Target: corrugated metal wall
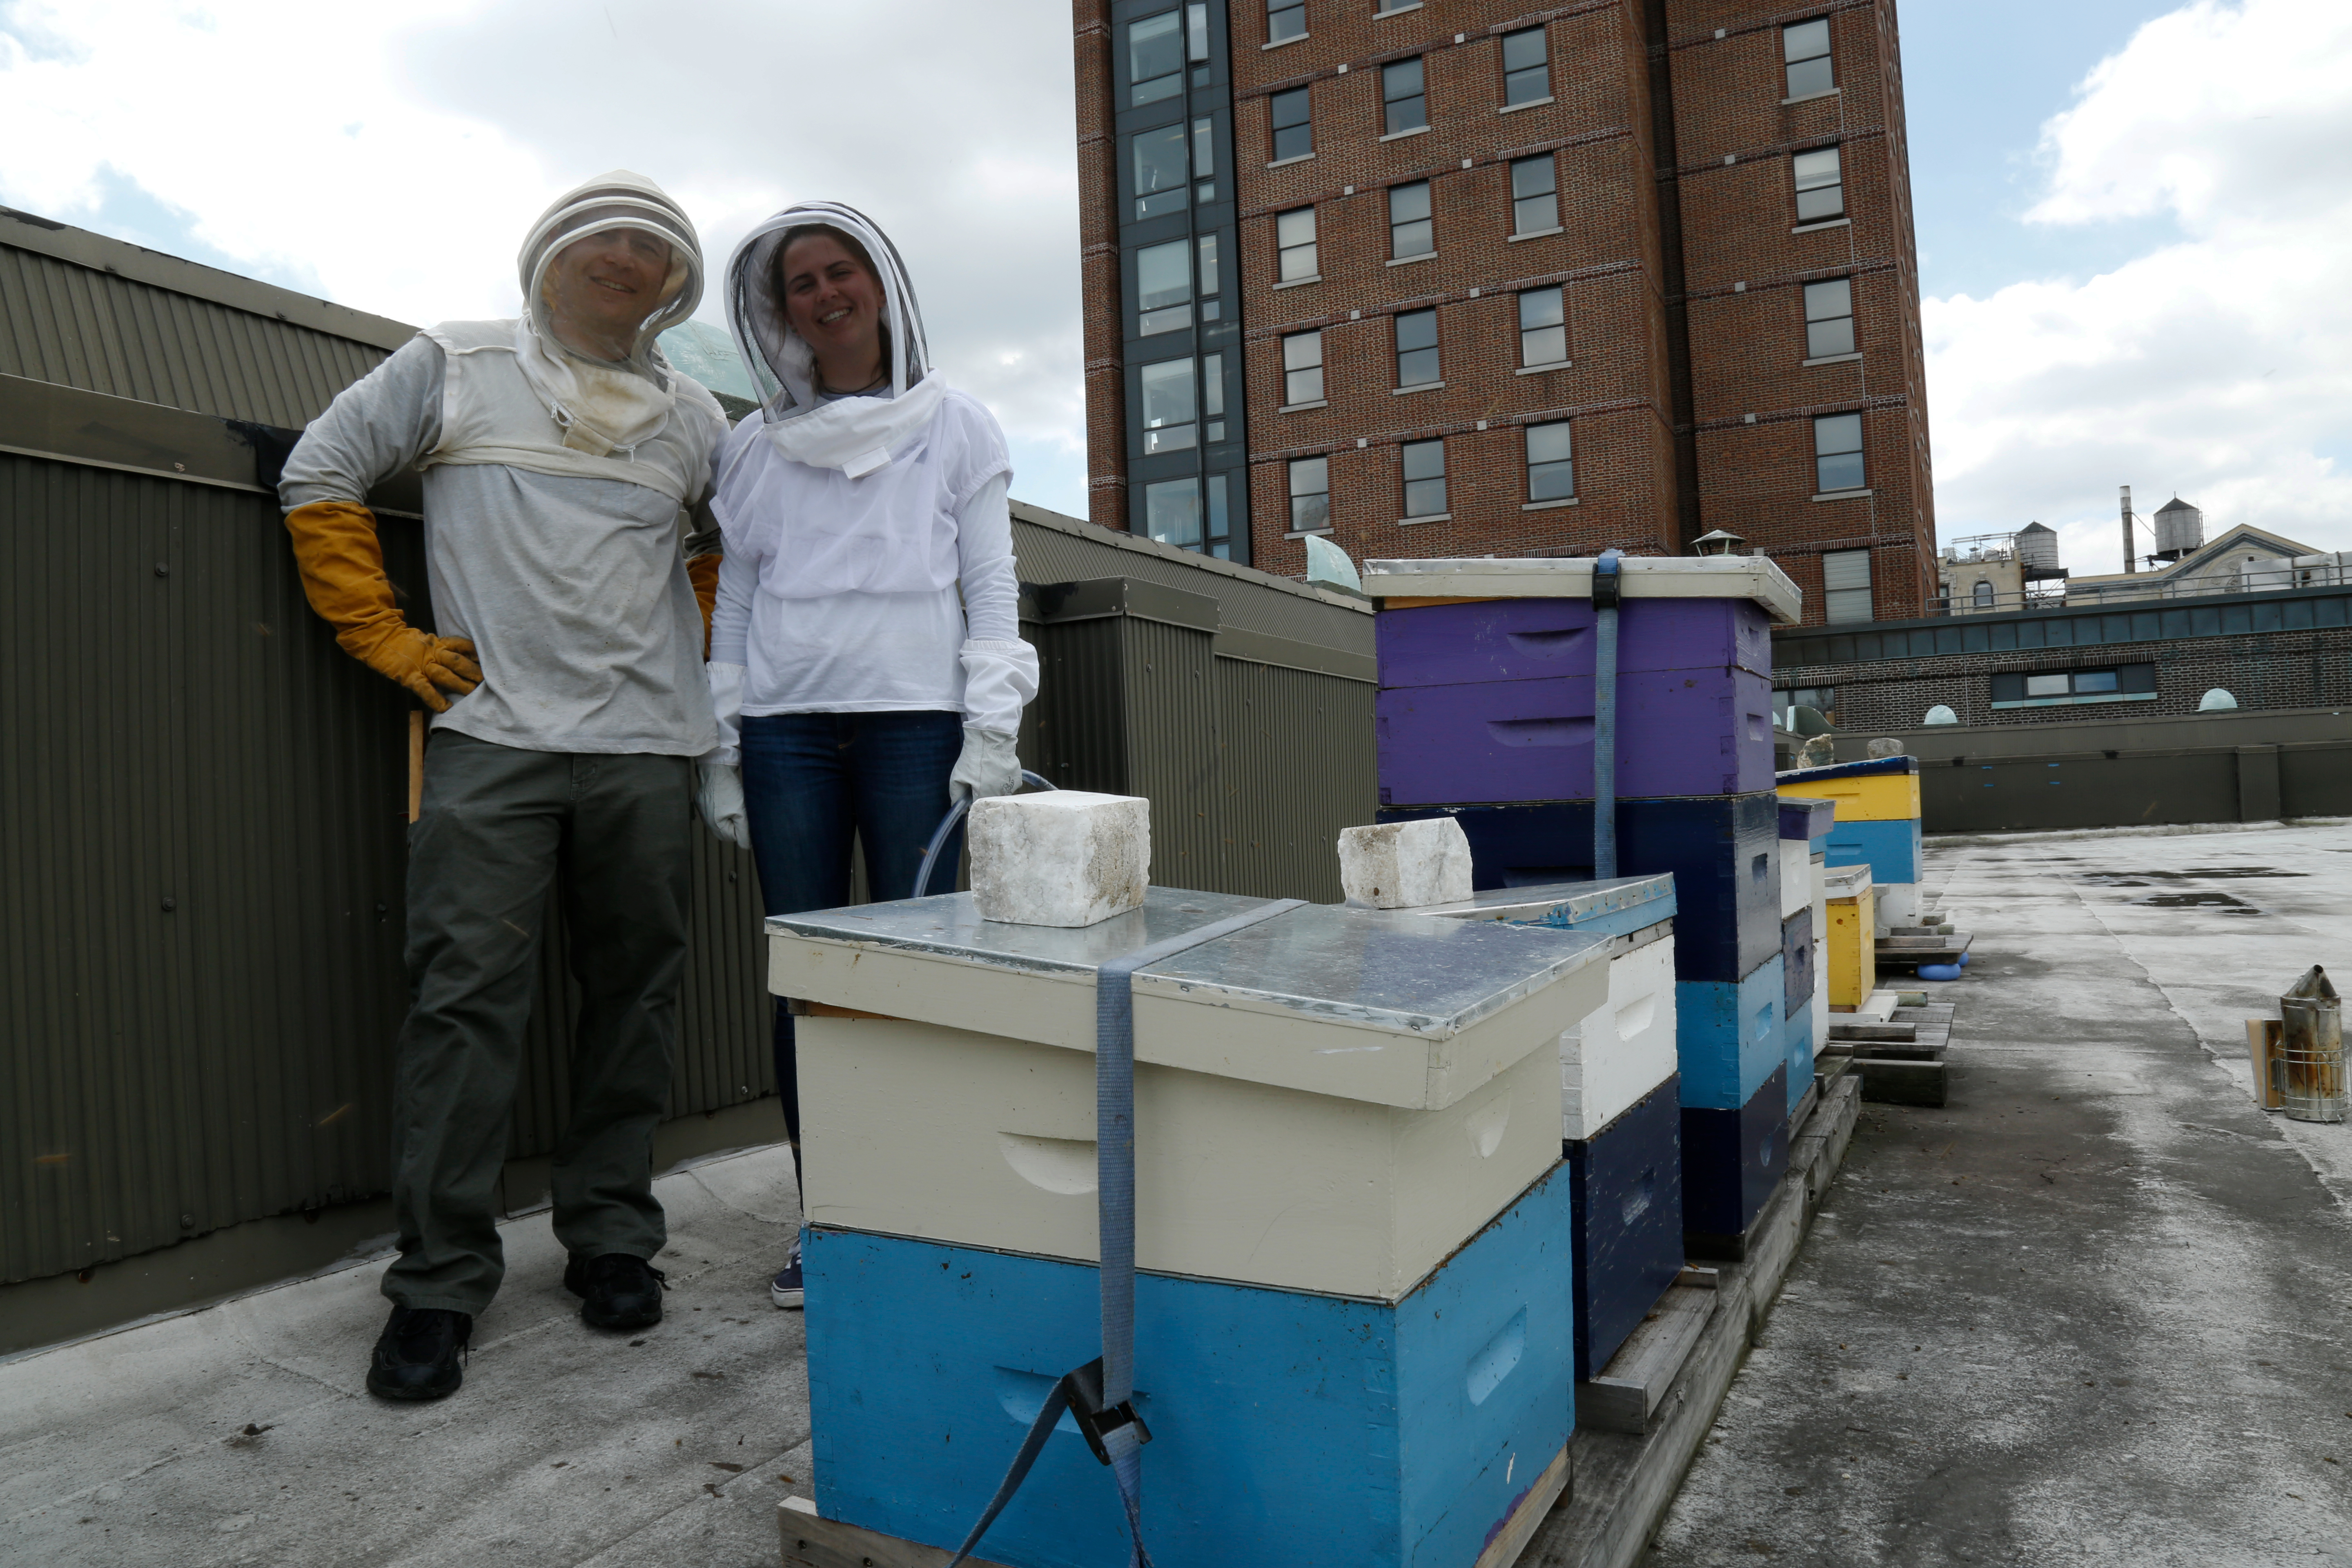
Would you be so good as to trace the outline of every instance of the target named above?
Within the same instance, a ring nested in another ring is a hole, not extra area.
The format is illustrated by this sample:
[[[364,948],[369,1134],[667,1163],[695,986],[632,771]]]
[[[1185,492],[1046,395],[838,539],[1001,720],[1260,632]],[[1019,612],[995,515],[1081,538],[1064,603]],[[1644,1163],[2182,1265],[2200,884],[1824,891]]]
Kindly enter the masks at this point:
[[[272,497],[0,455],[0,641],[11,676],[0,685],[0,929],[11,934],[0,950],[0,1142],[26,1157],[0,1160],[0,1280],[32,1279],[134,1254],[243,1220],[360,1198],[385,1187],[391,1043],[407,1003],[401,958],[408,699],[343,653],[305,604]],[[672,1113],[717,1110],[772,1090],[757,903],[746,857],[698,835],[694,938]],[[546,946],[510,1155],[550,1153],[564,1121],[571,996],[559,942]],[[422,585],[416,528],[386,522],[387,565],[394,580]]]
[[[0,245],[0,373],[236,419],[297,429],[323,411],[336,394],[388,356],[382,348],[151,286],[32,251]]]
[[[1215,655],[1213,634],[1129,613],[1065,622],[1024,623],[1024,633],[1040,650],[1041,688],[1023,738],[1024,760],[1061,787],[1145,795],[1152,801],[1154,883],[1248,895],[1338,901],[1341,897],[1335,845],[1340,829],[1375,820],[1377,795],[1371,682]]]

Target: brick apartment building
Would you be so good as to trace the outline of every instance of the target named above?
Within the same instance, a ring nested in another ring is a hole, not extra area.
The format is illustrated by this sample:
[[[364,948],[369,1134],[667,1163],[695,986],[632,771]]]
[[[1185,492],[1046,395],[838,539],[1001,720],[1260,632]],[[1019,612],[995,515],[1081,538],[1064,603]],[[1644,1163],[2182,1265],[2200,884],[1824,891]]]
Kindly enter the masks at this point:
[[[1480,0],[1075,0],[1092,519],[1285,574],[1303,571],[1305,536],[1324,531],[1353,557],[1625,551],[1677,554],[1718,528],[1776,559],[1805,591],[1809,622],[1836,593],[1843,618],[1906,618],[1935,602],[1934,535],[1916,280],[1894,0],[1764,5],[1731,0],[1597,0],[1536,7]]]

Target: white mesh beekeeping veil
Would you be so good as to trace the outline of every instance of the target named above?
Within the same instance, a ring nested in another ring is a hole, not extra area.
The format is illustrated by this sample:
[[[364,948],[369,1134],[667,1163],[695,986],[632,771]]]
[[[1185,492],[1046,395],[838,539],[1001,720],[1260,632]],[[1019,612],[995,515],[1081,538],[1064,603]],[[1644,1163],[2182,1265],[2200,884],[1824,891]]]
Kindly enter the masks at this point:
[[[809,201],[789,207],[764,221],[738,247],[729,265],[726,285],[729,317],[738,345],[761,395],[765,419],[774,425],[807,416],[823,405],[816,394],[813,350],[792,328],[775,288],[774,268],[777,253],[790,230],[809,226],[829,226],[855,238],[872,261],[883,287],[883,327],[887,337],[891,395],[895,399],[923,382],[931,370],[920,312],[903,258],[887,236],[866,216],[843,204]]]
[[[633,448],[666,426],[674,402],[670,369],[655,342],[660,331],[690,317],[703,296],[704,276],[698,236],[681,207],[653,181],[627,170],[615,170],[585,183],[556,200],[532,226],[518,258],[525,306],[515,341],[521,369],[565,434],[564,445],[596,455]],[[551,320],[549,267],[568,246],[593,235],[622,228],[643,230],[663,240],[671,251],[668,273],[653,309],[638,324],[625,368],[600,363],[571,352],[556,338]]]

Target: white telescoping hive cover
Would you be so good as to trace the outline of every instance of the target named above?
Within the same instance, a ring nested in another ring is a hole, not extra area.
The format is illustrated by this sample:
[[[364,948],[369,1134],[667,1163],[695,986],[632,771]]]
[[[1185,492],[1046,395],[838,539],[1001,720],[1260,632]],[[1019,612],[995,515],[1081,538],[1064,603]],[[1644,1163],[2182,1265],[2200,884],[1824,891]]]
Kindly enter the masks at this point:
[[[1594,558],[1470,558],[1366,561],[1363,572],[1364,592],[1377,598],[1423,598],[1591,597]],[[1621,559],[1621,594],[1625,598],[1749,598],[1764,607],[1776,622],[1793,626],[1801,618],[1801,593],[1778,564],[1764,557],[1627,557]]]
[[[1137,1059],[1373,1102],[1431,1109],[1450,1104],[1539,1047],[1605,1000],[1608,940],[1579,932],[1480,921],[1431,921],[1421,915],[1309,904],[1140,970],[1133,980]],[[1094,974],[1102,963],[1256,907],[1260,900],[1153,887],[1140,909],[1079,929],[983,921],[967,893],[771,918],[771,989],[782,995],[1087,1051],[1095,1042]]]

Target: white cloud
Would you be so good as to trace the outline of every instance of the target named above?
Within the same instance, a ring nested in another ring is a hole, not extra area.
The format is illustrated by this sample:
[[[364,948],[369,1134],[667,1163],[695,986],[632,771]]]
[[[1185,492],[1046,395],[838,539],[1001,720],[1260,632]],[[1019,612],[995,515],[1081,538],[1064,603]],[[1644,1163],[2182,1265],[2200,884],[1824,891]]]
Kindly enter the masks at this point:
[[[0,172],[0,202],[213,261],[365,310],[415,322],[512,312],[519,303],[513,259],[526,226],[555,194],[604,169],[626,165],[663,182],[696,216],[714,274],[744,231],[789,200],[819,195],[852,202],[882,222],[906,256],[922,299],[936,358],[950,376],[992,404],[1013,445],[1019,494],[1065,510],[1083,510],[1085,483],[1070,12],[1057,0],[992,0],[984,5],[876,0],[841,7],[770,0],[410,1],[397,7],[326,6],[274,0],[178,8],[139,0],[0,0],[0,144],[15,150]],[[699,315],[724,323],[715,287]]]
[[[2047,186],[2027,221],[2058,226],[2167,217],[2179,237],[2098,277],[2021,280],[1980,300],[1963,295],[1925,301],[1939,529],[1945,536],[2016,528],[2033,518],[2060,528],[2067,564],[2081,574],[2119,569],[2116,484],[2133,483],[2137,510],[2147,514],[2176,491],[2206,510],[2208,531],[2247,521],[2327,549],[2352,548],[2352,169],[2340,154],[2352,142],[2352,10],[2336,0],[2200,0],[2147,24],[2082,83],[2076,103],[2043,127]]]

